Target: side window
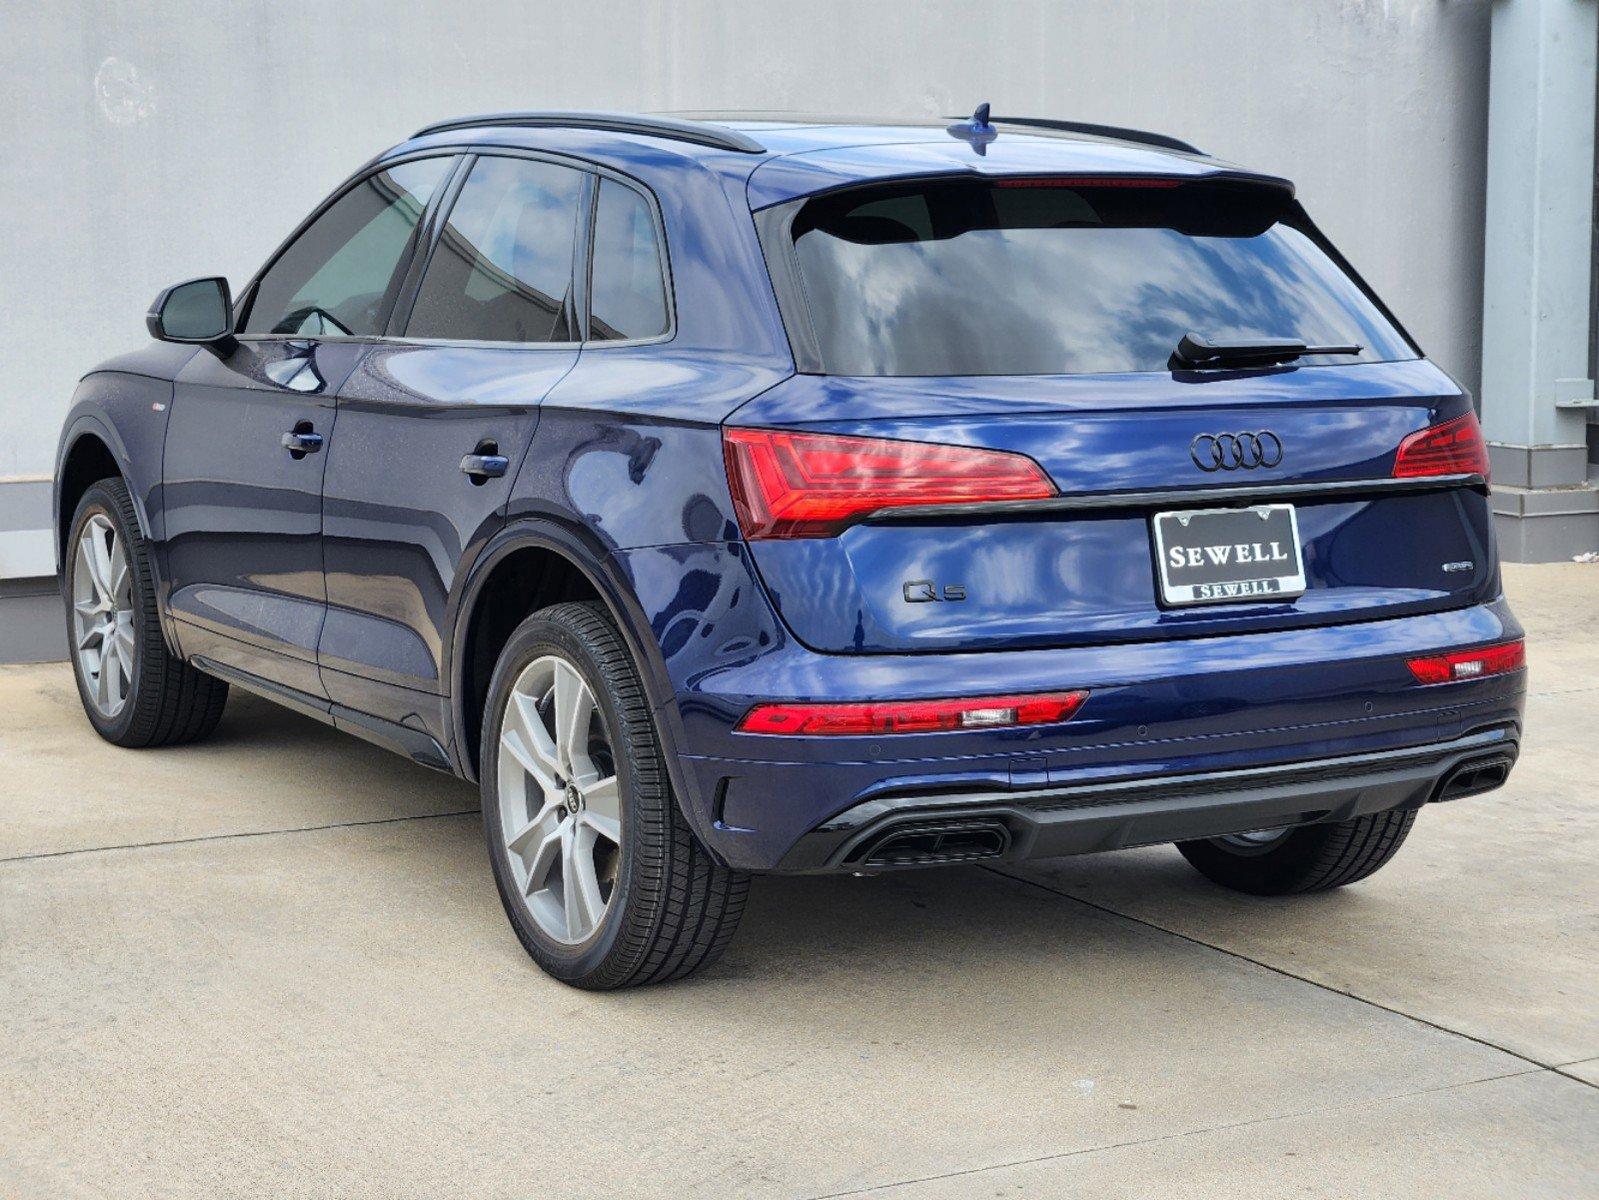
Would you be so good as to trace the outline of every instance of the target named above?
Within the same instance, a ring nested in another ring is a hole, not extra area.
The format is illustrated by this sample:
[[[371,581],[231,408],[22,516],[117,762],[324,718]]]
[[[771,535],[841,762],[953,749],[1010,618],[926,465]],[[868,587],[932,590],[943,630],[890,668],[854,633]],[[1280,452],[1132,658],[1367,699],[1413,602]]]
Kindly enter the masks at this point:
[[[646,199],[633,189],[609,179],[601,180],[596,212],[590,290],[590,338],[596,341],[658,337],[666,332],[669,324],[665,283],[656,226]]]
[[[488,156],[477,159],[453,206],[429,262],[405,331],[409,337],[530,343],[575,341],[571,318],[572,267],[584,173],[576,169],[525,159]]]
[[[245,324],[244,333],[318,335],[381,335],[385,303],[398,278],[411,239],[428,201],[445,176],[452,160],[446,156],[403,163],[367,178],[344,194],[292,243],[264,274],[256,289]]]

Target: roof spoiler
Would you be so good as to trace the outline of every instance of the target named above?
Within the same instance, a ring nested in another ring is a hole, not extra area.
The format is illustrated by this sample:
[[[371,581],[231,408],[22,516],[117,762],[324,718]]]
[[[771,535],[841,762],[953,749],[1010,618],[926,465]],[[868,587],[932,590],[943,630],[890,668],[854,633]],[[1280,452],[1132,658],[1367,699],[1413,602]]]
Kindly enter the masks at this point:
[[[1203,154],[1197,147],[1183,140],[1163,134],[1126,127],[1045,118],[1000,116],[991,116],[988,123],[1019,126],[1036,129],[1089,135],[1142,144],[1184,153]]]

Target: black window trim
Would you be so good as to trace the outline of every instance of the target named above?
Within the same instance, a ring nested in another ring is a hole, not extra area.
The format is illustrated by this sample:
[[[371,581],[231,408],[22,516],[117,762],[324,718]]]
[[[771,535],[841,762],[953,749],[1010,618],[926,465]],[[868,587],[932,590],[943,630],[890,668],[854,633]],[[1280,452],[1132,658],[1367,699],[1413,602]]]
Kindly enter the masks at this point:
[[[441,203],[431,217],[425,249],[416,252],[383,336],[363,340],[423,346],[435,345],[527,350],[572,349],[601,351],[655,345],[672,341],[677,335],[676,305],[664,219],[654,193],[640,181],[610,167],[571,155],[523,148],[473,144],[459,148],[462,164],[440,193]],[[414,337],[406,332],[421,280],[443,228],[474,163],[480,157],[518,158],[546,162],[578,170],[585,174],[584,193],[580,198],[578,231],[574,242],[573,287],[574,320],[580,340],[557,342],[530,342],[477,339],[449,339]],[[665,333],[651,338],[595,341],[588,338],[590,282],[592,275],[594,222],[600,178],[609,178],[643,196],[654,223],[669,322]]]
[[[458,154],[456,164],[438,192],[437,203],[430,207],[393,305],[388,313],[383,332],[376,340],[387,341],[394,340],[394,334],[408,322],[427,265],[430,261],[449,213],[477,157],[468,151]]]
[[[277,247],[240,292],[234,306],[234,330],[246,321],[260,281],[300,236],[349,191],[396,165],[431,158],[454,159],[439,187],[432,194],[405,253],[400,285],[388,305],[382,334],[235,334],[238,341],[356,342],[382,344],[439,345],[535,350],[556,348],[601,351],[636,348],[668,343],[676,339],[678,327],[674,280],[665,223],[657,197],[645,183],[615,168],[571,155],[514,147],[464,142],[456,145],[433,146],[389,157],[380,156],[357,169],[304,218]],[[554,163],[584,172],[586,193],[580,201],[579,227],[574,246],[574,295],[580,340],[555,343],[415,338],[404,335],[420,282],[445,220],[475,160],[483,156],[523,158]],[[592,274],[594,214],[598,198],[597,178],[610,178],[643,196],[654,222],[668,317],[667,332],[649,339],[589,340],[588,290]],[[425,238],[425,252],[418,248]]]
[[[579,297],[582,257],[585,252],[585,233],[588,193],[591,188],[592,165],[574,157],[538,151],[487,146],[470,146],[462,154],[463,164],[448,189],[447,205],[442,203],[428,230],[425,250],[417,253],[400,292],[384,336],[376,340],[388,343],[422,346],[448,346],[531,350],[579,350],[582,338],[547,342],[417,337],[407,332],[421,284],[454,206],[477,160],[486,157],[514,158],[548,163],[581,173],[577,224],[575,229],[569,293],[566,303],[572,307],[567,319],[581,334]]]
[[[664,221],[656,198],[649,188],[636,179],[606,167],[595,165],[596,185],[593,189],[585,223],[587,232],[586,265],[584,276],[582,321],[583,349],[599,351],[650,346],[671,342],[677,336],[677,317],[674,285]],[[660,274],[666,306],[667,324],[664,333],[643,338],[593,340],[590,336],[592,281],[594,250],[595,222],[600,189],[597,183],[606,178],[632,191],[643,199],[654,224]]]
[[[434,158],[449,160],[442,183],[432,193],[399,261],[396,273],[401,285],[386,299],[382,325],[386,328],[393,311],[405,291],[416,255],[417,245],[453,180],[458,176],[464,154],[459,148],[435,147],[371,161],[353,173],[316,206],[275,249],[240,292],[234,306],[233,329],[239,332],[249,317],[260,282],[286,252],[329,210],[349,193],[374,177],[402,164]],[[242,342],[373,342],[387,340],[380,334],[328,334],[254,333],[234,332],[235,339]]]

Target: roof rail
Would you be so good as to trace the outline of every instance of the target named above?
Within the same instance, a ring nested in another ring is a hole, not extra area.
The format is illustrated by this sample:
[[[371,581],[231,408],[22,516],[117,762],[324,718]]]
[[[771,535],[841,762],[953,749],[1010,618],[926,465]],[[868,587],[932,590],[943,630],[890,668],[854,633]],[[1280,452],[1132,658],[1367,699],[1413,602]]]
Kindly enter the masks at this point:
[[[438,122],[423,127],[411,136],[416,137],[452,130],[487,126],[560,127],[603,130],[660,137],[743,153],[764,153],[766,148],[744,133],[721,125],[675,118],[600,111],[559,111],[552,110],[487,114]]]
[[[989,122],[1098,136],[1144,144],[1186,153],[1203,154],[1198,148],[1183,140],[1157,133],[1124,127],[1044,118],[993,116]]]

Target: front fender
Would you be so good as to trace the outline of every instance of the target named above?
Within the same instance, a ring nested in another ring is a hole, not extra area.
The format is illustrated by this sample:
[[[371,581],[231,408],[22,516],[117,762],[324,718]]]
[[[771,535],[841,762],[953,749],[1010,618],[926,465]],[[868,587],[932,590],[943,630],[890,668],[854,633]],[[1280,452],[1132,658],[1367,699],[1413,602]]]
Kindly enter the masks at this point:
[[[62,486],[66,481],[66,460],[79,439],[91,434],[105,444],[127,484],[142,529],[150,541],[161,542],[165,536],[161,519],[161,453],[166,442],[166,426],[174,397],[172,379],[153,379],[148,376],[105,372],[89,374],[78,385],[56,451],[56,478],[52,500],[58,567],[63,526],[73,518],[71,512],[62,512]]]
[[[58,576],[64,572],[66,526],[72,518],[63,491],[71,481],[66,468],[74,448],[86,437],[93,437],[104,445],[127,486],[139,524],[151,546],[152,579],[163,637],[174,654],[179,646],[169,617],[162,480],[164,444],[173,391],[171,380],[148,376],[96,371],[85,377],[79,385],[58,446],[52,490],[53,539]]]
[[[114,423],[91,401],[79,401],[69,416],[58,448],[52,493],[52,510],[58,573],[63,569],[62,544],[72,513],[63,511],[63,489],[66,462],[73,448],[86,436],[96,437],[109,450],[127,486],[141,527],[151,541],[161,542],[159,491],[161,486],[160,458],[160,437],[155,438],[154,463],[142,462],[129,450],[128,441]],[[164,436],[165,422],[161,421],[161,435]],[[165,388],[168,397],[171,391],[169,383]]]
[[[73,514],[62,512],[63,468],[73,447],[86,434],[93,434],[108,448],[127,484],[145,535],[159,547],[164,540],[164,516],[160,499],[164,445],[173,394],[173,377],[200,349],[194,346],[152,341],[141,348],[100,363],[82,377],[75,392],[58,445],[52,503],[58,564],[61,556],[62,526]]]

